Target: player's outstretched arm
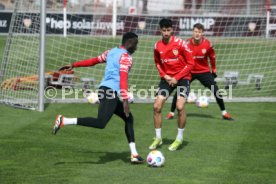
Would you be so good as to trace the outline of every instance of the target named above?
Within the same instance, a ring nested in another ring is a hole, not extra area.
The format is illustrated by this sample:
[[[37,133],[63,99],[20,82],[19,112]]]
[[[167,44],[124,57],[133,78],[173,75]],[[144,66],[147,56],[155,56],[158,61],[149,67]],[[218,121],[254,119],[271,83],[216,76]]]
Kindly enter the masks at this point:
[[[93,66],[100,63],[104,63],[106,62],[106,58],[109,51],[108,49],[107,51],[106,51],[102,54],[97,57],[93,58],[92,58],[85,60],[78,61],[73,63],[72,66],[73,68],[82,67],[86,67]]]

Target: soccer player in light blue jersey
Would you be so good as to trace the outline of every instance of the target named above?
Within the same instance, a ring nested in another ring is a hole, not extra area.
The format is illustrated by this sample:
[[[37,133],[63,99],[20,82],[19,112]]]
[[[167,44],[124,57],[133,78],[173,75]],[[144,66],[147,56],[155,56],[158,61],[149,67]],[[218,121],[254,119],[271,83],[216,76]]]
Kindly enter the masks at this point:
[[[125,132],[129,145],[131,153],[131,163],[141,163],[145,161],[138,153],[136,149],[134,134],[133,121],[133,117],[130,111],[128,101],[128,75],[132,65],[132,59],[131,55],[136,51],[138,43],[138,36],[134,33],[128,32],[123,35],[122,41],[122,45],[120,47],[116,47],[106,51],[101,55],[97,57],[86,60],[76,62],[70,65],[67,65],[61,68],[63,71],[64,69],[68,70],[79,67],[87,67],[95,65],[101,63],[106,63],[104,79],[101,82],[99,89],[98,95],[100,102],[97,117],[68,118],[61,115],[57,115],[54,125],[53,130],[53,134],[55,134],[59,131],[61,127],[68,125],[78,125],[102,129],[104,129],[114,113],[121,118],[125,123]],[[123,102],[118,98],[120,93],[123,100]]]

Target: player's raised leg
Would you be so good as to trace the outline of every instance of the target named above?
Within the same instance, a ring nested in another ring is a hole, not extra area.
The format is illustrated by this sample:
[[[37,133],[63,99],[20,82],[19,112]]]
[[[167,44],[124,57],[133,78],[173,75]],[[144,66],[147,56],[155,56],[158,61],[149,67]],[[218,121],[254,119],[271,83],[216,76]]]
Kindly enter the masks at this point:
[[[57,116],[55,121],[53,130],[53,134],[55,134],[59,131],[61,127],[69,125],[75,125],[86,126],[95,128],[104,129],[111,118],[117,106],[119,99],[118,97],[113,95],[114,91],[110,90],[110,88],[102,87],[101,87],[99,91],[99,97],[100,102],[98,110],[98,114],[97,118],[91,117],[70,118],[65,117],[61,115]]]

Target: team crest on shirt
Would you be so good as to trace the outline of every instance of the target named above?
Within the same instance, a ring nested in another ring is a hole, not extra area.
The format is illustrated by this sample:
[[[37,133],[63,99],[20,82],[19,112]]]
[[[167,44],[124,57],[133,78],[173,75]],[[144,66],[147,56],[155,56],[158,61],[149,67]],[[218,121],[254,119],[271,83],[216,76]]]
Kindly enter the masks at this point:
[[[173,52],[174,55],[178,55],[178,50],[176,49],[174,49]]]
[[[202,53],[205,54],[206,54],[206,49],[202,49]]]

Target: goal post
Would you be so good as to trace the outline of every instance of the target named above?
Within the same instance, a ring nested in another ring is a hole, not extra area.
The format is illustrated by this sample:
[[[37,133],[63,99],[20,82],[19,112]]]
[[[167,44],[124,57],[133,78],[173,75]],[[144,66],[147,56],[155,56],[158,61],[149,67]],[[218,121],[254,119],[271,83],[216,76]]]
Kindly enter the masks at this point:
[[[117,16],[117,1],[113,1],[112,16],[112,35],[114,39],[116,35],[117,34],[116,30]]]
[[[64,23],[63,27],[64,25],[63,32],[64,37],[68,36],[67,35],[67,0],[63,0],[63,25]]]
[[[267,6],[266,10],[267,8],[266,13],[266,17],[267,15],[266,20],[266,38],[269,38],[270,26],[270,17],[271,11],[270,0],[265,1],[267,2],[266,5]]]
[[[135,98],[145,102],[152,101],[153,95],[149,94],[152,88],[156,89],[160,80],[153,58],[153,51],[154,43],[160,39],[159,27],[158,23],[161,18],[168,17],[172,19],[175,35],[185,40],[191,37],[193,25],[198,22],[205,26],[205,36],[212,41],[216,52],[218,77],[216,80],[219,88],[225,90],[225,99],[229,98],[230,92],[233,99],[263,100],[275,101],[276,97],[276,30],[269,29],[269,38],[267,38],[267,27],[276,24],[276,18],[272,3],[268,24],[267,11],[267,5],[260,1],[230,1],[219,1],[219,4],[213,4],[209,1],[205,1],[200,5],[184,6],[180,3],[173,4],[165,0],[148,0],[147,9],[142,9],[143,5],[135,3],[135,11],[129,11],[129,7],[134,7],[130,0],[123,4],[118,1],[107,3],[107,1],[96,1],[92,4],[85,4],[82,8],[83,12],[77,12],[68,3],[67,8],[66,21],[63,13],[64,4],[59,4],[48,8],[44,23],[41,24],[42,15],[42,3],[39,7],[32,4],[25,5],[26,1],[16,0],[16,6],[10,24],[10,28],[0,69],[0,103],[43,111],[43,95],[45,102],[84,102],[83,89],[96,89],[104,74],[104,63],[93,67],[81,68],[76,68],[70,73],[59,73],[58,69],[62,66],[78,61],[98,56],[109,49],[120,45],[122,33],[133,31],[139,35],[139,42],[138,49],[133,56],[133,67],[130,74],[129,82]],[[190,89],[198,91],[206,89],[197,81],[193,81]],[[45,68],[40,68],[43,62],[39,60],[45,58]],[[64,37],[64,30],[66,26],[66,37]],[[45,35],[45,41],[39,35]],[[45,26],[45,33],[43,33],[43,26]],[[249,5],[243,2],[251,2]],[[190,1],[194,3],[199,1]]]
[[[39,79],[38,100],[38,111],[42,112],[43,110],[44,112],[44,100],[45,78],[45,54],[46,48],[45,50],[46,40],[46,0],[41,0],[40,13],[40,44],[39,55],[40,53],[39,62]]]

